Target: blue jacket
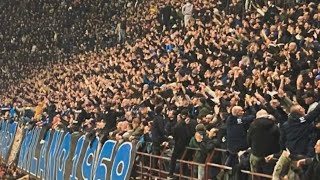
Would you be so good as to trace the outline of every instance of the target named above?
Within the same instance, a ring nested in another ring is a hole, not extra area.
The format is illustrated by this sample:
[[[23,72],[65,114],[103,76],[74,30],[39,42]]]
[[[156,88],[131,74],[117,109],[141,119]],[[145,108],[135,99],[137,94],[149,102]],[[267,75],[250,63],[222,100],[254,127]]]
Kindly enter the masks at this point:
[[[250,115],[242,117],[238,117],[231,115],[230,115],[227,120],[226,122],[227,126],[227,149],[232,153],[236,153],[242,150],[246,150],[249,147],[247,141],[247,133],[248,125],[255,119],[255,115]]]
[[[291,113],[288,118],[288,121],[284,123],[281,129],[281,136],[280,143],[282,147],[282,149],[288,148],[292,156],[299,155],[307,155],[308,153],[308,148],[312,133],[313,127],[313,123],[317,118],[320,114],[320,104],[315,107],[316,108],[305,116],[301,116],[300,114],[296,113]]]
[[[147,77],[147,75],[144,75],[143,78],[143,84],[146,84],[151,87],[156,86],[160,87],[161,85],[161,84],[154,81],[150,81]]]
[[[10,110],[10,117],[14,117],[16,114],[16,108],[12,107]]]

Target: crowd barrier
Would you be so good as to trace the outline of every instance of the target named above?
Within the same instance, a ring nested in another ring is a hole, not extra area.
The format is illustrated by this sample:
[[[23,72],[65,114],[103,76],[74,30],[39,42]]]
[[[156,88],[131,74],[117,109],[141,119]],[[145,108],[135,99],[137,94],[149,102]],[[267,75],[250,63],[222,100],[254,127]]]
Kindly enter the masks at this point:
[[[110,139],[101,145],[99,138],[89,140],[83,133],[70,133],[61,131],[47,130],[43,128],[36,127],[30,130],[19,126],[17,122],[11,121],[4,121],[0,120],[0,157],[2,162],[16,167],[23,172],[37,179],[53,180],[58,179],[66,179],[75,180],[79,179],[110,180],[130,180],[131,174],[142,179],[166,179],[169,171],[170,156],[163,154],[159,156],[144,152],[140,152],[136,150],[136,144],[129,142],[119,143]],[[174,175],[182,179],[196,179],[196,168],[201,165],[205,171],[204,179],[210,179],[210,172],[215,168],[219,170],[231,171],[232,168],[215,161],[214,158],[226,152],[224,149],[216,149],[207,156],[205,163],[197,163],[192,161],[192,155],[200,149],[186,148],[180,160],[177,160],[179,171]],[[251,176],[262,177],[268,179],[273,178],[269,175],[257,173],[253,173],[247,170],[240,171]],[[156,167],[152,162],[157,162]],[[188,172],[186,174],[186,167]]]
[[[3,163],[9,164],[15,166],[23,172],[37,179],[54,180],[68,179],[73,180],[81,179],[88,180],[94,179],[95,180],[126,180],[130,179],[132,169],[136,152],[135,145],[129,142],[119,143],[115,141],[109,140],[102,145],[97,137],[90,141],[83,133],[75,133],[71,134],[67,132],[50,130],[36,127],[31,130],[22,128],[16,122],[4,121],[0,121],[0,156]],[[21,136],[19,140],[16,136]]]
[[[177,160],[178,172],[174,174],[179,180],[185,179],[192,180],[197,180],[197,173],[195,173],[198,166],[202,166],[205,170],[204,178],[205,180],[216,179],[230,179],[226,176],[230,176],[233,168],[228,166],[222,165],[221,163],[215,162],[214,158],[221,155],[227,151],[223,149],[216,148],[210,153],[208,155],[204,163],[197,163],[192,161],[194,153],[201,149],[187,147],[182,156],[181,159]],[[147,179],[152,180],[155,178],[162,180],[167,179],[168,174],[168,167],[164,167],[169,164],[171,158],[163,154],[159,155],[155,155],[148,153],[136,151],[136,155],[140,160],[135,166],[136,173],[139,179]],[[257,178],[272,179],[272,176],[267,174],[257,173],[246,170],[241,169],[240,173],[246,174],[253,178]],[[220,172],[213,177],[209,175],[211,174],[214,168]],[[157,168],[153,167],[155,166],[151,161],[157,161]]]

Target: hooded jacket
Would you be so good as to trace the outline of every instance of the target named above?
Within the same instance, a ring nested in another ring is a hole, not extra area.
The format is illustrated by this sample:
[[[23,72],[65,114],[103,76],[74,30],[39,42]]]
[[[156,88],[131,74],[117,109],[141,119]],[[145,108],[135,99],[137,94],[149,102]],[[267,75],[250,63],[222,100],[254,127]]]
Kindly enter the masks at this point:
[[[275,122],[267,117],[261,117],[254,120],[254,121],[250,126],[248,133],[247,140],[250,147],[251,145],[251,150],[252,154],[258,157],[266,157],[266,156],[271,154],[278,153],[280,150],[280,146],[279,142],[280,136],[280,131],[278,127],[276,126]]]

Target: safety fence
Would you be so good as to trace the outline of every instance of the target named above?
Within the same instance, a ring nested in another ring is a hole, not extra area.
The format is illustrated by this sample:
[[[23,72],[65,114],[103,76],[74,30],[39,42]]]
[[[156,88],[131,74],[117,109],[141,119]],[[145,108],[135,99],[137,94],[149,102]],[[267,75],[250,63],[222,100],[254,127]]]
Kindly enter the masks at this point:
[[[174,176],[180,180],[185,179],[191,180],[198,179],[196,172],[199,166],[204,169],[204,175],[203,179],[207,180],[216,179],[228,179],[233,169],[232,167],[227,166],[215,161],[215,159],[220,157],[228,152],[224,149],[215,148],[211,153],[209,153],[204,163],[198,163],[191,160],[196,151],[198,151],[201,149],[187,147],[182,156],[181,159],[177,160],[178,172],[174,173]],[[141,152],[137,151],[136,156],[140,160],[135,162],[135,166],[133,169],[135,170],[137,179],[167,179],[169,172],[167,168],[170,163],[171,158],[163,154],[159,155],[154,155],[150,153]],[[259,173],[252,172],[249,170],[239,169],[240,173],[251,177],[251,179],[257,178],[272,179],[271,175]],[[152,162],[156,161],[156,167]],[[212,175],[212,172],[215,172],[215,175]]]

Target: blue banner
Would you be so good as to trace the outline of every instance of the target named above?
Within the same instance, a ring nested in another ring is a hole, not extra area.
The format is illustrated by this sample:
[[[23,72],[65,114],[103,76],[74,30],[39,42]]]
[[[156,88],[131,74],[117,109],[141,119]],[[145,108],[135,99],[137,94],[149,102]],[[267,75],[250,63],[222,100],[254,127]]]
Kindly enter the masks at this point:
[[[14,140],[17,129],[18,124],[16,122],[12,122],[5,120],[6,121],[1,120],[0,123],[0,159],[1,157],[2,161],[7,162],[9,157],[10,153]]]
[[[21,144],[16,147],[20,148],[17,157],[16,163],[18,168],[22,170],[26,173],[38,179],[49,180],[59,180],[63,179],[76,180],[129,180],[135,157],[135,149],[133,144],[129,142],[125,142],[121,144],[112,140],[107,141],[103,144],[101,144],[98,138],[89,141],[83,134],[71,134],[67,132],[47,130],[35,127],[31,130],[25,130],[23,133],[23,138]],[[8,159],[12,145],[13,145],[17,127],[17,122],[10,123],[7,121],[0,121],[0,155],[3,160]]]

